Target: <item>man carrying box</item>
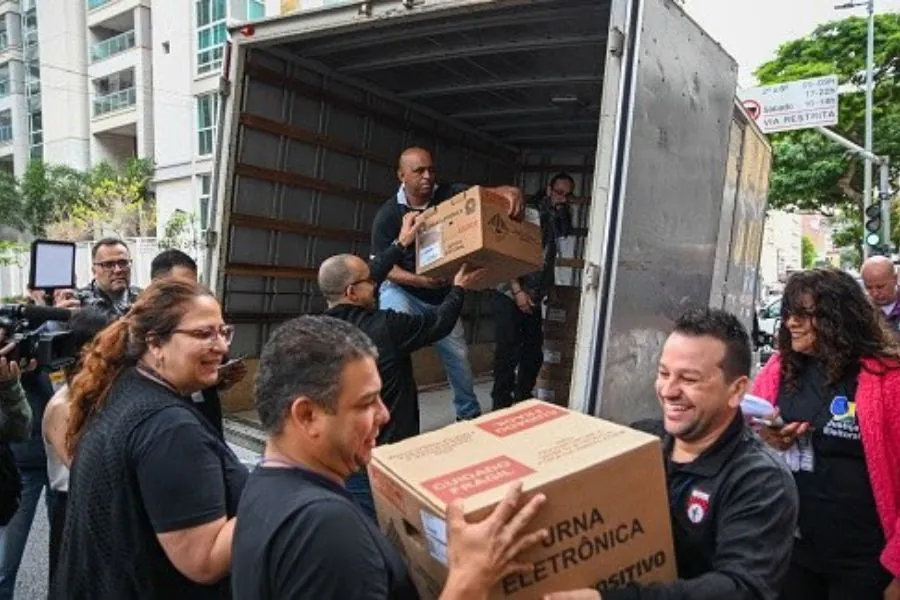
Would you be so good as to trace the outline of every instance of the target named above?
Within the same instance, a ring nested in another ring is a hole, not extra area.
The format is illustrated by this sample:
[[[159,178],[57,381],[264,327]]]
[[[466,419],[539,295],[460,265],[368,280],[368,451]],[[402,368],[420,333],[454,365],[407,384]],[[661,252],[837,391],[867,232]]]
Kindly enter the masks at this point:
[[[538,196],[533,207],[539,214],[542,236],[543,266],[540,270],[509,282],[498,289],[493,302],[495,327],[494,382],[492,390],[493,410],[506,408],[517,402],[531,397],[543,359],[542,347],[543,343],[541,304],[555,284],[555,267],[559,239],[571,234],[571,215],[567,206],[575,185],[571,175],[560,173],[552,178],[546,189],[546,195]]]
[[[268,600],[302,598],[321,600],[413,600],[418,598],[405,561],[397,549],[358,508],[343,487],[343,480],[369,463],[379,430],[388,421],[389,413],[381,400],[376,348],[361,330],[344,321],[324,316],[304,316],[291,320],[277,329],[262,351],[256,383],[257,410],[268,437],[262,463],[250,475],[241,497],[234,534],[231,581],[234,600]],[[541,493],[524,502],[519,484],[512,486],[504,499],[481,521],[468,523],[460,500],[451,504],[447,512],[449,574],[440,594],[440,600],[467,600],[485,598],[488,590],[504,575],[529,571],[534,567],[517,562],[519,555],[547,539],[548,531],[524,533],[546,498]]]
[[[686,312],[677,322],[663,349],[655,388],[664,413],[662,438],[679,580],[671,583],[644,587],[626,587],[631,580],[626,572],[599,583],[597,589],[554,593],[544,597],[548,600],[777,600],[787,571],[797,522],[798,496],[793,480],[784,462],[765,446],[757,436],[745,426],[739,406],[748,386],[752,355],[748,335],[735,316],[719,310],[705,309]],[[635,427],[657,433],[660,428],[658,422],[642,422]]]
[[[411,211],[422,212],[466,190],[470,186],[462,184],[438,185],[433,161],[429,152],[421,148],[413,147],[404,151],[400,156],[397,174],[401,184],[396,195],[388,199],[376,215],[373,224],[371,251],[374,256],[386,250],[398,237],[403,216]],[[441,303],[451,288],[446,280],[416,274],[415,248],[405,248],[402,259],[391,270],[386,281],[381,287],[379,297],[381,308],[412,314],[421,314]],[[435,347],[447,373],[454,396],[454,403],[457,419],[472,419],[482,414],[474,390],[474,381],[462,324],[458,322],[450,334],[436,343]],[[510,185],[485,189],[509,199],[509,216],[520,219],[523,209],[523,198],[520,190]]]

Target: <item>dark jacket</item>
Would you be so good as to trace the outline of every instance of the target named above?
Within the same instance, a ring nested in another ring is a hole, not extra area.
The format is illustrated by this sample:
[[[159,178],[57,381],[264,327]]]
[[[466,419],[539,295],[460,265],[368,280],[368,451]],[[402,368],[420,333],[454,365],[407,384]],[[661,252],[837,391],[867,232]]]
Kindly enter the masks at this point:
[[[126,307],[119,306],[98,286],[95,280],[92,280],[90,284],[79,291],[82,298],[82,305],[96,307],[117,317],[124,315],[137,298],[142,290],[134,286],[130,286],[126,292]]]
[[[677,567],[679,579],[671,583],[612,589],[611,582],[602,582],[597,586],[604,600],[774,600],[778,597],[789,565],[798,513],[798,496],[791,473],[781,459],[744,425],[742,416],[739,412],[729,427],[713,445],[691,463],[676,464],[671,461],[674,438],[663,432],[660,422],[638,422],[633,427],[662,436]]]
[[[24,441],[30,438],[32,431],[32,411],[24,389],[18,380],[0,381],[0,441],[5,442]]]
[[[412,315],[390,310],[373,310],[349,304],[341,304],[329,308],[325,314],[354,324],[369,336],[378,349],[378,368],[383,384],[381,396],[391,415],[390,421],[382,428],[378,438],[378,444],[392,443],[417,435],[419,431],[419,411],[417,389],[412,366],[411,353],[432,344],[449,335],[457,321],[464,302],[464,289],[453,286],[440,305],[422,315]],[[391,245],[387,250],[376,256],[370,264],[370,276],[377,283],[383,282],[388,272],[403,255],[403,249]]]

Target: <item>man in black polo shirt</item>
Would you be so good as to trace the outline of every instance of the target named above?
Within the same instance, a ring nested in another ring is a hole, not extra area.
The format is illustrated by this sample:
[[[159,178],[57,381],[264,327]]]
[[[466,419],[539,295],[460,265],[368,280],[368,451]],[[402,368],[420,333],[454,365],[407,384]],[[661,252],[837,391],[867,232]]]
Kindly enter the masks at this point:
[[[415,237],[402,231],[398,241],[376,257],[370,266],[357,256],[346,254],[330,257],[323,262],[318,273],[318,285],[329,306],[325,314],[354,324],[370,337],[378,349],[378,370],[383,383],[381,396],[390,413],[390,420],[382,429],[377,444],[394,443],[419,434],[419,408],[416,382],[414,378],[411,354],[447,336],[456,325],[463,305],[465,290],[479,281],[483,270],[471,271],[464,265],[454,278],[453,287],[438,306],[421,314],[412,315],[390,310],[377,310],[376,290],[390,269],[403,256],[403,249],[414,241]],[[370,517],[376,519],[374,503],[367,473],[363,469],[346,480],[347,489]],[[411,212],[404,217],[404,230],[414,216]]]
[[[465,191],[470,186],[463,184],[438,184],[433,160],[429,152],[421,148],[413,147],[404,151],[399,159],[398,176],[401,184],[396,195],[388,199],[376,215],[373,225],[371,251],[374,256],[383,252],[398,238],[403,216],[410,211],[421,212]],[[405,251],[402,258],[391,270],[385,283],[380,287],[380,308],[411,314],[422,314],[431,308],[440,304],[450,289],[449,281],[415,274],[415,249],[411,247]],[[435,348],[445,368],[454,396],[454,403],[457,419],[470,419],[481,415],[481,410],[474,391],[474,381],[463,327],[460,322],[448,336],[435,343]],[[509,185],[486,189],[508,198],[510,205],[510,216],[520,219],[524,205],[523,196],[518,188]]]
[[[380,429],[390,418],[380,396],[382,385],[377,366],[377,350],[368,337],[351,323],[325,316],[302,316],[279,327],[262,350],[256,382],[257,409],[268,438],[262,464],[251,473],[241,497],[234,535],[231,580],[234,600],[412,600],[418,597],[401,554],[361,511],[342,486],[345,479],[368,463]],[[486,599],[488,589],[508,571],[529,572],[534,566],[513,563],[519,554],[546,539],[548,531],[522,534],[546,497],[539,493],[522,506],[521,484],[517,484],[487,518],[477,523],[467,523],[459,502],[451,504],[447,512],[449,574],[440,598],[444,600]]]
[[[597,589],[551,594],[545,600],[776,600],[789,567],[798,510],[798,496],[792,477],[783,461],[745,426],[739,406],[747,388],[752,354],[746,330],[733,315],[714,309],[691,310],[679,319],[664,346],[660,360],[656,388],[664,415],[663,422],[644,421],[634,426],[662,435],[679,580],[672,583],[645,587],[628,586],[630,579],[626,573],[600,573]]]

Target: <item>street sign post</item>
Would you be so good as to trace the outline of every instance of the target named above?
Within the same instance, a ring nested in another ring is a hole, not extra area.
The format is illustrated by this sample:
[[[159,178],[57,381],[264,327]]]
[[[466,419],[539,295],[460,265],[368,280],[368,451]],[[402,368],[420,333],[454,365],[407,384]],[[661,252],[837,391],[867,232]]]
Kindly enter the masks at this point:
[[[764,133],[772,133],[817,127],[832,126],[838,124],[838,76],[832,75],[747,89],[739,90],[738,95],[748,113],[756,122]]]

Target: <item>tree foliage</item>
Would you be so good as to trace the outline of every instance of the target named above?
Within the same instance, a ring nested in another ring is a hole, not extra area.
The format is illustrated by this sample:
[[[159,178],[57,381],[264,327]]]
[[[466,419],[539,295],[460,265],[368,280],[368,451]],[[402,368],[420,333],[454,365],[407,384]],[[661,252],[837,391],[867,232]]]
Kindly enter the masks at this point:
[[[163,234],[158,240],[159,249],[179,249],[190,253],[199,249],[201,241],[199,235],[199,220],[195,214],[178,209],[172,215],[167,222]]]
[[[810,268],[814,266],[817,260],[818,255],[813,242],[808,236],[803,236],[801,239],[801,264],[804,269]]]
[[[771,135],[774,156],[769,201],[773,208],[819,211],[829,215],[851,206],[860,207],[863,201],[863,160],[812,129]],[[826,75],[837,74],[841,86],[849,86],[854,91],[840,95],[839,103],[839,123],[833,130],[863,147],[865,136],[865,82],[867,23],[863,18],[851,17],[819,26],[809,36],[783,44],[774,59],[762,65],[755,73],[760,82],[765,85]],[[891,158],[893,182],[900,171],[900,14],[876,15],[874,71],[873,151],[878,155],[887,155]],[[877,186],[878,180],[876,168],[873,179]]]
[[[150,187],[154,165],[146,159],[130,159],[119,167],[103,162],[85,172],[61,165],[50,165],[41,161],[31,161],[21,179],[17,182],[11,175],[0,173],[0,221],[17,229],[39,236],[61,237],[67,239],[90,239],[99,230],[112,230],[121,236],[145,236],[155,234],[155,208]]]

